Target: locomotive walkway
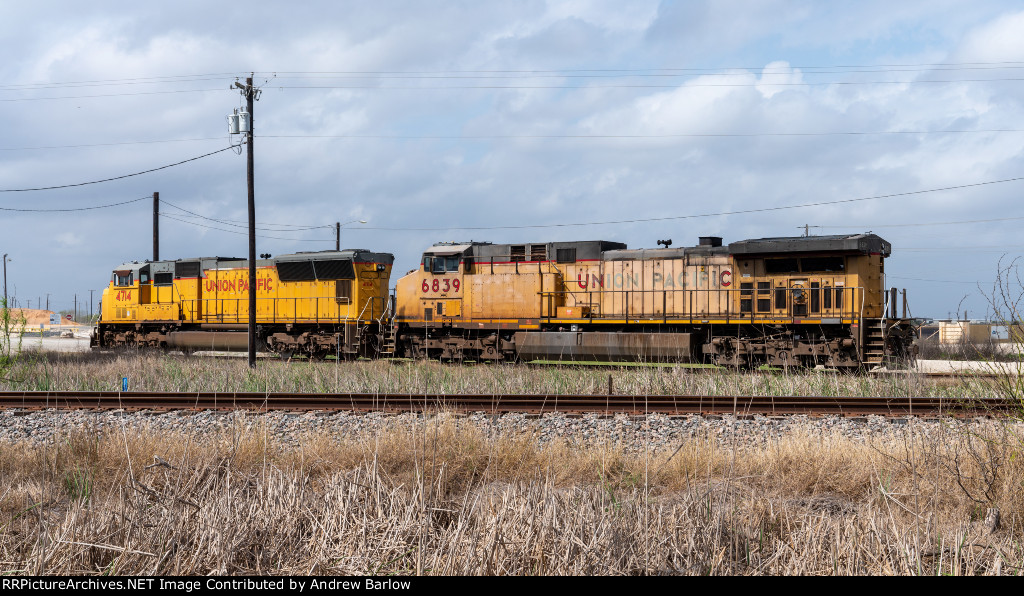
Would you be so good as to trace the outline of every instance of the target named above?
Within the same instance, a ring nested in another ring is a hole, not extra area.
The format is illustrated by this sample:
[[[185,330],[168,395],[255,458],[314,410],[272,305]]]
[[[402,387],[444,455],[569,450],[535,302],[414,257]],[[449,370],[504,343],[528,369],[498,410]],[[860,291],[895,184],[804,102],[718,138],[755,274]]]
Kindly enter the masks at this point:
[[[999,399],[974,400],[924,397],[688,396],[558,395],[505,395],[379,394],[345,393],[319,394],[297,393],[220,393],[84,392],[0,392],[0,408],[21,410],[76,409],[143,411],[201,410],[266,412],[271,411],[307,412],[312,411],[369,413],[440,412],[504,414],[514,412],[538,415],[546,413],[628,415],[660,414],[674,416],[700,414],[704,415],[769,416],[801,415],[818,416],[864,416],[868,415],[936,417],[941,416],[973,417],[1021,411],[1021,403]]]

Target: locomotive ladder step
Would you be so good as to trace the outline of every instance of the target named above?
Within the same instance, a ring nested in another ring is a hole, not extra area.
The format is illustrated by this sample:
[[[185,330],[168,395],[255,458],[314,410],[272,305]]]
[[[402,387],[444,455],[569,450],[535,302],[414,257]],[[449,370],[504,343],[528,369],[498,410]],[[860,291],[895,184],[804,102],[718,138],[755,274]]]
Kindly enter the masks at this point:
[[[392,320],[386,327],[381,353],[388,355],[392,355],[396,352],[397,338],[397,325],[395,320]]]
[[[885,335],[885,319],[878,319],[866,322],[863,349],[864,364],[873,365],[880,365],[884,364],[886,360]]]

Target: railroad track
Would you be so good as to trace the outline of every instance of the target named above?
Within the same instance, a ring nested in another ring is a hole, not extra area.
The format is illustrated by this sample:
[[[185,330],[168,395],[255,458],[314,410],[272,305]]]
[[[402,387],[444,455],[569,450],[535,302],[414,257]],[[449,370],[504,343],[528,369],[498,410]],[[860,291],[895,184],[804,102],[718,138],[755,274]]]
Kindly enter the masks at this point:
[[[940,416],[981,416],[1020,411],[1021,404],[1000,399],[968,400],[924,397],[849,397],[677,396],[571,395],[480,395],[334,393],[330,394],[289,393],[125,392],[9,392],[0,392],[0,408],[17,410],[74,409],[149,411],[201,410],[265,412],[269,411],[380,412],[387,413],[447,411],[462,413],[483,412],[493,414],[512,413],[540,414],[557,412],[573,415],[590,413],[640,415],[646,414],[687,415],[691,414],[753,416],[811,415],[864,416],[868,415],[933,417]]]

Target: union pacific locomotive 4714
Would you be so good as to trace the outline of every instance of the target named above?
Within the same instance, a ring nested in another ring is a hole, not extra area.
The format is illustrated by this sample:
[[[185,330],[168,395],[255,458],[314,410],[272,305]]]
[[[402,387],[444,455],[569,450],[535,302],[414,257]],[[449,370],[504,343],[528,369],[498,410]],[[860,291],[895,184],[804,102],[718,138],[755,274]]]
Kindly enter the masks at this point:
[[[777,366],[861,367],[910,358],[915,331],[903,300],[903,316],[897,316],[897,293],[884,290],[884,260],[892,253],[889,243],[874,234],[748,239],[724,246],[718,237],[705,237],[694,247],[630,250],[622,243],[599,241],[498,244],[480,242],[435,244],[423,254],[419,268],[398,279],[394,296],[387,295],[392,255],[359,250],[288,255],[258,262],[257,303],[258,338],[265,349],[284,355],[394,357],[487,361],[540,360],[701,361],[736,367]],[[122,265],[104,294],[102,317],[92,344],[97,347],[142,345],[187,349],[244,349],[248,304],[241,284],[247,264],[244,260],[194,259]]]

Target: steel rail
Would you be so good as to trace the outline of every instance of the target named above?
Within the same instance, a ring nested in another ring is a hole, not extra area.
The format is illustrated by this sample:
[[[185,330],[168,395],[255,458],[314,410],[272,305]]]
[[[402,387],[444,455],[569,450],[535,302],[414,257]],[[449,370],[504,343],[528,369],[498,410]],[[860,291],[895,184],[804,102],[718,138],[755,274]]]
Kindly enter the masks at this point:
[[[993,398],[976,400],[926,397],[723,396],[540,395],[444,394],[293,393],[135,392],[85,391],[21,392],[0,392],[0,409],[33,410],[56,409],[80,409],[137,411],[210,410],[228,411],[241,410],[260,412],[275,411],[301,412],[314,411],[383,412],[387,413],[449,411],[464,413],[482,412],[495,414],[510,413],[620,414],[711,415],[731,414],[740,416],[827,415],[854,416],[876,415],[891,416],[983,416],[1022,411],[1021,402]]]

